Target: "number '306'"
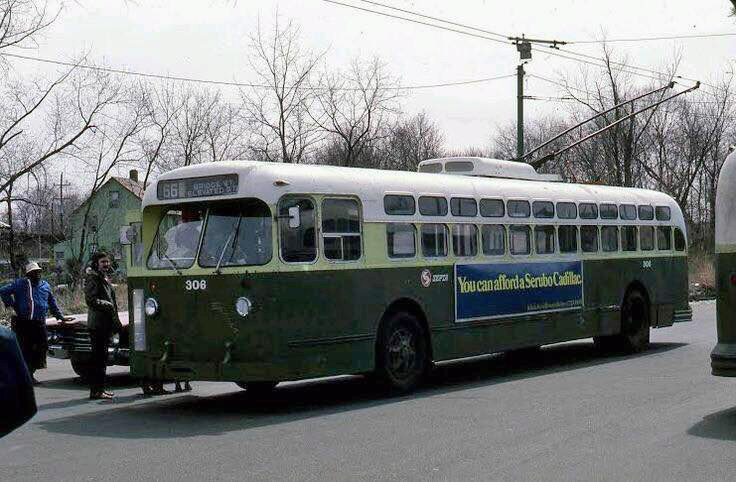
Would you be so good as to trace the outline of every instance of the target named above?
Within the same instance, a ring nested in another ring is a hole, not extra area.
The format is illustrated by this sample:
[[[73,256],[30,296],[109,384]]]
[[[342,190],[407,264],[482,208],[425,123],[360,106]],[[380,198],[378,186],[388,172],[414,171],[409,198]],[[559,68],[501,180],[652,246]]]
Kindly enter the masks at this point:
[[[198,290],[204,290],[207,288],[207,284],[206,280],[186,280],[185,284],[185,288],[187,291]]]

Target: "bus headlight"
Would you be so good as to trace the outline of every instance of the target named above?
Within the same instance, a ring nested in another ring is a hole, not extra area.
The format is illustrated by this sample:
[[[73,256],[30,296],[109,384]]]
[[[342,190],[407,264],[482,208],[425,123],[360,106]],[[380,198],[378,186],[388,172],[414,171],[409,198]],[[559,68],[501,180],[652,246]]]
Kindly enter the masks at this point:
[[[145,312],[147,316],[152,316],[156,315],[159,311],[159,305],[157,301],[153,298],[148,298],[145,303]]]
[[[249,313],[251,311],[252,305],[251,301],[245,297],[241,297],[236,300],[235,308],[238,314],[242,317],[246,317]]]

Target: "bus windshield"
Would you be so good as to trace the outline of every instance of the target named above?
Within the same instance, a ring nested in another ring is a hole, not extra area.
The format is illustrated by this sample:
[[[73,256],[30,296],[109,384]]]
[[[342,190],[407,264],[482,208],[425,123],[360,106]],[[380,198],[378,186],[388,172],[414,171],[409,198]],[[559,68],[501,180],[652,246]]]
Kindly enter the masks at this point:
[[[272,256],[272,222],[271,213],[268,207],[264,202],[254,199],[246,199],[236,203],[214,206],[210,207],[199,259],[199,265],[203,267],[261,265],[268,263]]]
[[[200,206],[184,205],[186,206],[175,206],[168,209],[161,219],[147,263],[148,268],[155,269],[189,268],[193,265],[199,243],[200,235],[205,214],[205,209]]]

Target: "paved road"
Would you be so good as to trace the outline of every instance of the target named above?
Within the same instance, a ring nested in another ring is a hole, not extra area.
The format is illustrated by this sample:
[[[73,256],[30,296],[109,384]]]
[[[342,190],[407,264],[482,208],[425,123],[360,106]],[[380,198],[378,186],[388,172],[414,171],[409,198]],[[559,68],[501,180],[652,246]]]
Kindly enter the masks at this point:
[[[347,480],[419,480],[732,480],[736,471],[736,380],[711,377],[708,356],[715,340],[714,302],[694,302],[695,322],[653,331],[653,349],[639,356],[600,356],[588,340],[546,347],[537,360],[520,362],[501,355],[440,367],[429,385],[411,396],[384,398],[358,376],[284,384],[267,401],[256,401],[230,383],[197,383],[193,393],[142,399],[128,376],[119,368],[111,378],[118,397],[114,403],[91,402],[66,363],[50,359],[50,368],[38,377],[46,383],[36,391],[40,409],[33,421],[0,441],[0,479],[5,480]]]

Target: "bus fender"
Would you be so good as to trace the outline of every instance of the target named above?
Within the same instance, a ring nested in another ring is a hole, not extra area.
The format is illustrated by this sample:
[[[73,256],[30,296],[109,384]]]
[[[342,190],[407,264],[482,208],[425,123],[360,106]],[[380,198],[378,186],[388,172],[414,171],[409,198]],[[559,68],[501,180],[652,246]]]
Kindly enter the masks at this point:
[[[618,306],[623,306],[625,299],[629,292],[635,289],[641,292],[646,300],[649,307],[649,314],[650,326],[655,327],[657,326],[657,308],[651,302],[651,298],[649,292],[643,283],[639,279],[635,279],[629,282],[620,301],[620,305]]]
[[[384,321],[388,318],[390,314],[400,311],[405,311],[410,313],[417,318],[422,328],[427,339],[430,360],[433,360],[433,351],[431,335],[425,311],[419,301],[411,297],[402,297],[391,302],[383,312],[379,321],[375,332],[374,353],[374,359],[378,349],[378,337]]]

